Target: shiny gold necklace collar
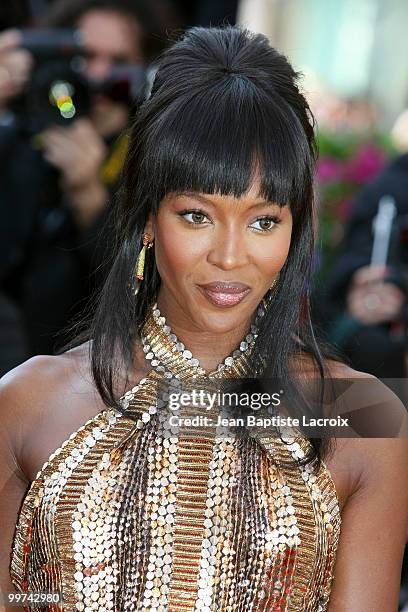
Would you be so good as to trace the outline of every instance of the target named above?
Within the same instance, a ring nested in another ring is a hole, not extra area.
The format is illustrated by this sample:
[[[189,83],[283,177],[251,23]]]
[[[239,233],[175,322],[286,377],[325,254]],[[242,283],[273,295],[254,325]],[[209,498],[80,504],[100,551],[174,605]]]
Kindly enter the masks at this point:
[[[227,377],[244,376],[248,374],[248,358],[258,334],[258,325],[260,318],[264,316],[265,311],[261,304],[258,308],[255,323],[251,325],[249,332],[236,349],[219,364],[215,370],[207,372],[201,367],[199,362],[177,337],[166,322],[155,302],[152,307],[144,325],[141,338],[146,359],[150,361],[153,369],[163,377],[169,379],[173,378],[180,379],[195,377]]]

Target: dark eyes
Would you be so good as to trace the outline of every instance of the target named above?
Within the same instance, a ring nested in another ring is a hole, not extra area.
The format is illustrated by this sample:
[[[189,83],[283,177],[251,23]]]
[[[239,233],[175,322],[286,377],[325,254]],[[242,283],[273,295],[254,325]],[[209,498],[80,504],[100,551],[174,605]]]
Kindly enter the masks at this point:
[[[186,222],[193,226],[200,226],[207,225],[212,222],[208,218],[207,214],[202,211],[194,209],[185,210],[178,213]],[[272,231],[275,225],[278,225],[281,221],[281,219],[272,215],[265,215],[260,217],[259,217],[249,226],[257,231],[266,233]],[[258,223],[258,227],[254,226]]]
[[[196,224],[203,224],[204,220],[206,219],[206,215],[203,213],[196,211],[188,211],[184,213],[182,213],[182,215],[188,222]],[[187,219],[187,216],[190,216],[190,219]]]

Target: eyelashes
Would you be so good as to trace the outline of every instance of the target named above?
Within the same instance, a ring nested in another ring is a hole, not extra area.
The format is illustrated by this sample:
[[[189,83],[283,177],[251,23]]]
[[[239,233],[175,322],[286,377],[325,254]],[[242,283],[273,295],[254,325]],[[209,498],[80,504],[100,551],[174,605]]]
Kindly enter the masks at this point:
[[[263,216],[258,218],[253,222],[256,223],[260,223],[264,222],[271,223],[272,221],[273,225],[272,226],[267,228],[263,227],[259,228],[253,228],[256,229],[262,232],[271,232],[277,224],[278,225],[281,221],[278,217],[270,215],[266,216]]]
[[[177,213],[180,217],[184,219],[192,228],[197,229],[201,226],[207,225],[211,222],[207,214],[203,211],[199,209],[186,209]],[[254,220],[250,226],[256,231],[260,233],[268,233],[273,231],[274,227],[280,224],[282,220],[278,217],[273,215],[262,215]],[[253,227],[253,224],[260,223],[272,223],[272,226],[268,227]],[[208,223],[202,222],[207,218]],[[190,219],[185,218],[190,214]]]
[[[188,223],[192,225],[207,225],[201,221],[206,218],[208,219],[207,215],[202,211],[198,209],[187,209],[178,213],[179,216],[183,218]],[[187,215],[191,215],[192,217],[189,221],[186,217]],[[197,220],[197,216],[198,217],[202,220]]]

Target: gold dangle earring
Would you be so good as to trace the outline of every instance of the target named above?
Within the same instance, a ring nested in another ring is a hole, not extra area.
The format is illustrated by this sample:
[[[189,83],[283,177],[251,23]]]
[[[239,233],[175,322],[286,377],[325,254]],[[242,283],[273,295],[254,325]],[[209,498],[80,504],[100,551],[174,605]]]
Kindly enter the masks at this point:
[[[144,270],[145,262],[146,250],[151,248],[153,245],[153,241],[151,235],[147,233],[144,233],[143,238],[143,245],[139,253],[137,261],[135,268],[136,286],[134,293],[135,297],[140,289],[141,282],[144,278]]]
[[[264,297],[262,301],[265,310],[267,310],[272,300],[271,296],[269,294],[273,288],[274,288],[278,281],[280,276],[280,272],[278,272],[278,273],[274,279],[273,282],[268,291],[267,297]]]

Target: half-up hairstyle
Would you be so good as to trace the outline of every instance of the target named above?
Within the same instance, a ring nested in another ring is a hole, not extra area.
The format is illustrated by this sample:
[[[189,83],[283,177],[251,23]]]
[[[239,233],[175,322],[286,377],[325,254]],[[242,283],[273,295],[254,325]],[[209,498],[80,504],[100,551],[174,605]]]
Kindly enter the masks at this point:
[[[300,76],[281,53],[271,47],[266,37],[240,28],[227,26],[223,28],[192,28],[160,57],[150,96],[138,109],[135,117],[116,210],[117,243],[112,268],[97,303],[87,335],[91,342],[92,369],[96,385],[105,403],[124,412],[113,389],[119,373],[132,367],[134,343],[139,335],[149,306],[154,302],[161,282],[153,257],[147,256],[144,281],[136,298],[133,294],[132,277],[148,213],[156,214],[163,198],[169,193],[191,191],[240,197],[248,191],[256,176],[260,185],[259,196],[291,209],[293,223],[290,249],[278,283],[272,290],[269,309],[263,320],[251,359],[251,368],[254,375],[267,365],[268,377],[284,380],[295,396],[299,395],[290,368],[291,358],[306,352],[312,355],[322,378],[326,375],[323,356],[338,357],[316,339],[310,316],[310,290],[315,242],[315,216],[313,182],[316,153],[313,116],[298,84]],[[321,442],[313,439],[312,443],[318,456]]]

